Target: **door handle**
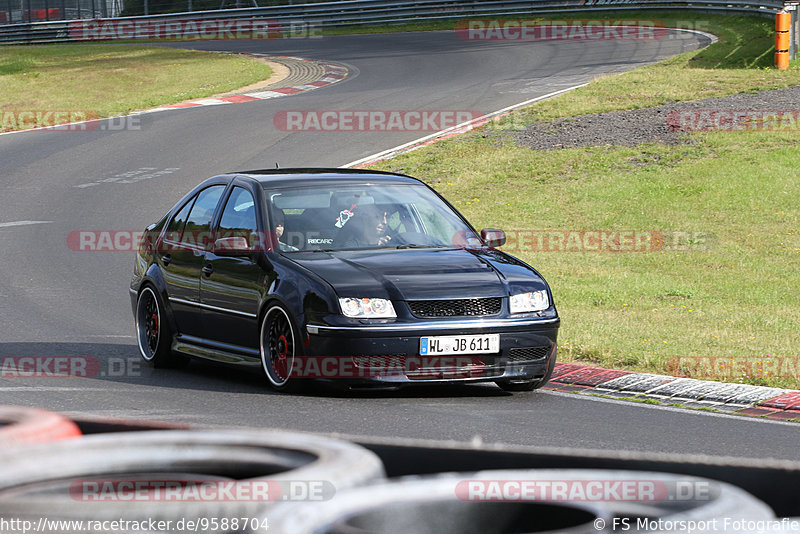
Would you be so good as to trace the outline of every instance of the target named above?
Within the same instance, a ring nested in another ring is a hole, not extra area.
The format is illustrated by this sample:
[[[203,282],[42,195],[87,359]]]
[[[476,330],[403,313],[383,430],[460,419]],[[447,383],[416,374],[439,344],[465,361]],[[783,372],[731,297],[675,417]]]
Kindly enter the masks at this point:
[[[209,264],[209,265],[204,266],[201,270],[208,278],[213,272],[213,266]]]
[[[164,265],[164,266],[168,266],[171,262],[171,255],[167,254],[162,257],[162,261]]]

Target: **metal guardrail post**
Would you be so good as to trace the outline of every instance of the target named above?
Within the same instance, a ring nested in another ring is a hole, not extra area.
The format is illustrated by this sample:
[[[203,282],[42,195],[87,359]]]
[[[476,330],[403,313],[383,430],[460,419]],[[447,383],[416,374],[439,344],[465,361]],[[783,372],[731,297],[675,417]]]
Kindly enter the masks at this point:
[[[790,13],[791,17],[790,32],[790,42],[789,55],[791,59],[796,59],[798,50],[800,46],[800,22],[798,10],[798,2],[784,2],[784,10]]]

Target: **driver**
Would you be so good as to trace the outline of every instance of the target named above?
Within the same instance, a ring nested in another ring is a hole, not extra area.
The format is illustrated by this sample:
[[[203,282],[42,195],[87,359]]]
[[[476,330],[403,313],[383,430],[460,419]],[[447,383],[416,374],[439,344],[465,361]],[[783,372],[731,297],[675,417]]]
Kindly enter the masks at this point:
[[[389,228],[388,223],[388,212],[373,205],[367,205],[361,207],[356,211],[350,224],[353,230],[345,240],[343,246],[346,248],[360,248],[385,245],[390,242],[392,238],[388,233]]]

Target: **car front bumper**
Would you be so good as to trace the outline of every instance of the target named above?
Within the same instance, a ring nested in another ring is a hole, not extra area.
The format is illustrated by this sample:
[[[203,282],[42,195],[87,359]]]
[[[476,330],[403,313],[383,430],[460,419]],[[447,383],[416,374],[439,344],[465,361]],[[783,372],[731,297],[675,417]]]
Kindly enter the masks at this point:
[[[448,382],[521,381],[542,379],[556,356],[559,318],[514,319],[429,321],[416,323],[395,323],[337,326],[308,324],[303,360],[296,367],[297,375],[356,385],[390,385],[424,384]],[[490,354],[466,354],[431,356],[420,355],[420,341],[421,337],[499,334],[500,352]]]

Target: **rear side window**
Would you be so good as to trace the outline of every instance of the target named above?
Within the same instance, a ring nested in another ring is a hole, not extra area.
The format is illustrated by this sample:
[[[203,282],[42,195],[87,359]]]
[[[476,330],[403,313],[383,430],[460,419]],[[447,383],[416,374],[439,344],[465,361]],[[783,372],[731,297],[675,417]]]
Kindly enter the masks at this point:
[[[217,205],[221,196],[225,189],[225,185],[216,185],[203,190],[198,194],[187,219],[180,242],[205,248],[209,242],[211,237],[210,232],[210,225]]]
[[[170,222],[167,228],[166,238],[173,241],[179,241],[185,225],[190,210],[196,197],[194,197],[186,203],[173,218]]]

